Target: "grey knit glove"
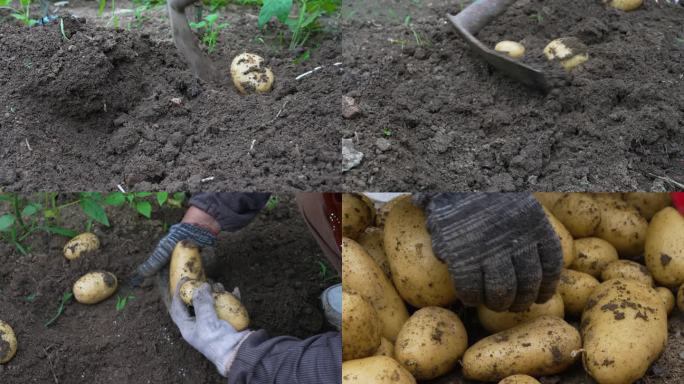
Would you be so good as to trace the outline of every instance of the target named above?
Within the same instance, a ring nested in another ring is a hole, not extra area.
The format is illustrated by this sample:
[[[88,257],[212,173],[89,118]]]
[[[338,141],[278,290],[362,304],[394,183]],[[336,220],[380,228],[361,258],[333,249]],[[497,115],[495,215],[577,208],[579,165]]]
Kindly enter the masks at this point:
[[[459,297],[464,304],[472,306],[483,304],[495,311],[521,311],[526,309],[534,302],[545,302],[554,294],[563,264],[560,241],[547,219],[541,206],[531,194],[523,193],[440,193],[436,194],[420,194],[414,197],[414,201],[424,208],[427,218],[427,226],[432,236],[433,250],[438,257],[447,263]]]

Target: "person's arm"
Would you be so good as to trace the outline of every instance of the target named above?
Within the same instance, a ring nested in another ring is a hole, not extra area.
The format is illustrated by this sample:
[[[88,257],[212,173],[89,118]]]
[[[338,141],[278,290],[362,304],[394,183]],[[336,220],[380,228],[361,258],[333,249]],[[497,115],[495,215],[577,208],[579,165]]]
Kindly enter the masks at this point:
[[[239,230],[251,222],[254,218],[263,208],[266,204],[270,196],[270,193],[219,192],[221,193],[199,193],[192,196],[189,201],[190,205],[206,213],[217,221],[221,230],[231,232]]]

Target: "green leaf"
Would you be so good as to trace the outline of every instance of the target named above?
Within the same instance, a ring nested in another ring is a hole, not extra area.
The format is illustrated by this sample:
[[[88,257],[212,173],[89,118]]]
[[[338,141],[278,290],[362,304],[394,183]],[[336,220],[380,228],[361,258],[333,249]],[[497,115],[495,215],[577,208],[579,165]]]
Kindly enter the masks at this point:
[[[168,192],[157,192],[156,196],[157,200],[158,203],[160,207],[168,200]]]
[[[194,22],[190,22],[189,25],[191,28],[196,29],[202,28],[206,27],[207,24],[205,20],[196,23]]]
[[[112,192],[105,197],[104,202],[105,204],[113,206],[119,206],[123,204],[126,200],[125,194],[121,192]]]
[[[185,192],[177,192],[173,194],[173,200],[174,200],[180,203],[184,201],[186,197]]]
[[[219,14],[217,13],[211,13],[206,16],[205,19],[210,25],[215,23],[217,21]]]
[[[134,195],[139,198],[143,198],[151,196],[154,193],[150,192],[135,192]]]
[[[0,201],[12,201],[13,197],[13,194],[7,193],[0,193]]]
[[[99,3],[98,10],[98,14],[97,12],[98,17],[101,17],[106,6],[106,0],[100,0]]]
[[[21,213],[22,218],[23,217],[29,217],[33,215],[38,212],[41,208],[41,205],[36,203],[31,203],[24,207],[24,208]]]
[[[289,15],[293,5],[293,0],[264,0],[262,8],[261,8],[258,20],[258,25],[260,29],[274,17],[278,19],[280,22],[285,23]]]
[[[136,202],[136,209],[139,213],[147,218],[151,217],[152,206],[150,202],[146,201],[138,201],[140,202]]]
[[[56,226],[48,226],[43,228],[43,229],[49,233],[67,237],[72,238],[70,237],[74,237],[80,233],[77,231],[62,227]]]
[[[83,211],[87,216],[100,223],[106,226],[110,226],[107,215],[103,207],[93,200],[89,198],[84,198],[80,201],[80,205]]]
[[[15,222],[15,218],[13,215],[9,214],[4,214],[6,215],[0,216],[0,232],[5,232],[9,230],[13,226]]]

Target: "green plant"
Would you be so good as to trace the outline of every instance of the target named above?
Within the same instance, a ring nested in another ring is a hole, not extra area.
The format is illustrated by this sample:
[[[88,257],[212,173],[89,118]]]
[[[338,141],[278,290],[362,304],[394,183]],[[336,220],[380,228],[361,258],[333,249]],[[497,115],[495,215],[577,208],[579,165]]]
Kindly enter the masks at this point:
[[[388,128],[383,128],[382,132],[385,137],[391,137],[392,135],[392,131]]]
[[[135,299],[135,297],[131,295],[126,295],[128,296],[117,296],[116,309],[117,311],[121,311],[124,310],[129,300],[131,300]]]
[[[265,207],[268,212],[272,211],[277,207],[279,203],[279,199],[277,196],[273,195],[271,196],[270,196],[267,202]]]
[[[341,0],[263,0],[263,4],[261,8],[258,20],[259,27],[263,28],[271,19],[275,18],[281,23],[287,26],[291,34],[289,48],[294,50],[305,45],[313,33],[320,31],[321,27],[319,20],[321,16],[334,14],[339,8],[341,4]],[[296,8],[294,17],[290,16]]]
[[[334,274],[328,267],[325,263],[321,261],[317,261],[317,262],[319,266],[319,275],[324,283],[330,280],[334,280],[338,278],[339,276],[338,274]]]
[[[0,9],[6,9],[10,11],[10,15],[24,24],[30,27],[36,25],[38,21],[30,17],[30,7],[33,0],[19,0],[19,8],[13,8],[11,5],[14,0],[0,0]]]
[[[191,28],[203,30],[202,41],[208,49],[209,53],[213,52],[217,43],[220,31],[228,27],[230,23],[218,23],[218,19],[219,15],[218,10],[207,15],[199,22],[190,22],[189,24]]]
[[[55,315],[49,320],[45,323],[45,327],[47,327],[54,323],[64,312],[66,305],[67,305],[72,301],[73,297],[73,292],[69,291],[63,294],[61,298],[59,306]]]
[[[116,0],[111,0],[111,4],[110,7],[112,15],[111,18],[112,23],[115,29],[119,27],[119,17],[116,13]],[[98,17],[102,17],[104,10],[106,7],[107,0],[99,0],[98,11]]]
[[[28,295],[24,298],[25,301],[31,303],[31,302],[35,301],[36,297],[37,297],[37,293],[35,292]]]
[[[529,16],[530,19],[537,22],[539,24],[541,24],[542,23],[544,19],[543,15],[539,12],[536,12],[530,15]]]

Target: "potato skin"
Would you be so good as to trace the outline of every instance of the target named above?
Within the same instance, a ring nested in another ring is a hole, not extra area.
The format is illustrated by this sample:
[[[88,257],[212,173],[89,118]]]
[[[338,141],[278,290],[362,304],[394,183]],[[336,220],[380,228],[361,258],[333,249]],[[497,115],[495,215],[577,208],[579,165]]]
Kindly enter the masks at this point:
[[[72,289],[75,298],[79,303],[86,304],[93,304],[101,302],[111,296],[116,290],[118,286],[118,282],[116,276],[109,272],[100,271],[96,272],[91,272],[84,275],[75,282]]]
[[[375,261],[385,274],[387,276],[391,278],[391,273],[389,264],[384,249],[384,236],[383,229],[375,227],[367,227],[358,237],[357,241],[367,252],[371,258]]]
[[[479,319],[484,328],[493,333],[500,332],[514,327],[535,318],[543,316],[552,316],[564,318],[564,305],[563,300],[560,294],[556,293],[546,303],[533,303],[528,310],[520,312],[512,312],[508,311],[500,312],[496,312],[483,305],[478,306],[477,310]]]
[[[380,268],[360,245],[352,239],[342,238],[342,284],[344,289],[351,290],[361,295],[377,312],[381,322],[381,335],[394,343],[402,326],[409,316],[405,304],[390,281],[384,274]]]
[[[438,307],[424,307],[413,314],[404,325],[397,337],[395,344],[395,357],[417,380],[426,380],[440,376],[450,371],[465,351],[468,345],[468,337],[464,325],[456,314],[446,309]]]
[[[659,284],[667,286],[674,287],[684,283],[684,216],[675,209],[671,207],[666,207],[657,213],[652,219],[649,225],[646,237],[645,254],[645,261],[648,268],[654,278]]]
[[[653,279],[645,266],[630,260],[617,260],[607,265],[601,273],[601,280],[604,281],[617,278],[629,279],[638,281],[646,285],[651,286],[655,285]]]
[[[677,306],[681,312],[684,312],[684,284],[683,284],[679,287],[677,295]]]
[[[68,241],[63,248],[64,257],[69,260],[74,260],[80,258],[83,254],[94,251],[99,249],[100,245],[100,242],[97,236],[93,233],[89,232],[85,232],[78,235]]]
[[[185,278],[192,280],[204,281],[206,278],[203,270],[202,261],[200,254],[199,246],[190,240],[181,240],[175,247],[172,253],[169,270],[169,291],[171,295],[175,294],[176,287],[179,281]]]
[[[667,315],[665,307],[660,297],[654,289],[635,280],[621,279],[613,279],[602,283],[593,293],[583,314],[580,328],[584,345],[583,363],[586,371],[600,384],[615,384],[632,383],[643,376],[652,362],[656,360],[664,349],[667,341]]]
[[[656,290],[658,294],[662,299],[666,309],[667,314],[670,315],[675,306],[675,296],[669,288],[663,287],[657,287]]]
[[[465,351],[462,361],[463,373],[466,378],[482,381],[497,381],[514,374],[525,374],[536,377],[555,374],[563,371],[573,364],[577,357],[573,352],[579,350],[582,344],[580,336],[577,330],[560,318],[552,316],[542,316],[512,328],[487,337],[479,341]]]
[[[367,357],[373,355],[380,345],[381,341],[380,330],[380,320],[374,308],[359,295],[349,290],[343,290],[342,297],[342,306],[343,310],[342,317],[342,355],[343,361],[357,359]]]
[[[530,376],[526,375],[513,375],[508,377],[507,377],[500,381],[498,384],[539,384],[540,382],[534,378]]]
[[[552,210],[555,204],[564,194],[563,192],[534,192],[533,195],[542,205],[544,207],[549,210]]]
[[[648,221],[642,217],[636,209],[619,200],[610,201],[608,198],[603,200],[598,200],[601,211],[601,220],[595,232],[595,236],[604,239],[614,246],[620,256],[626,258],[635,258],[641,255],[644,250]]]
[[[416,384],[415,378],[403,367],[395,360],[386,356],[372,356],[367,358],[345,361],[342,363],[342,382],[352,384],[352,383],[367,384]]]
[[[17,341],[16,336],[13,330],[10,325],[0,319],[0,364],[4,364],[8,362],[15,356],[17,349]]]
[[[343,193],[342,198],[342,236],[353,239],[357,239],[360,233],[362,233],[366,228],[372,224],[374,215],[370,207],[362,198],[355,194],[349,193]]]
[[[401,297],[414,307],[420,308],[428,306],[446,306],[456,301],[456,292],[447,265],[433,254],[431,237],[426,227],[426,220],[422,209],[414,205],[410,199],[403,199],[395,203],[385,222],[384,235],[385,252],[389,261],[393,282]]]
[[[598,205],[590,195],[582,193],[567,193],[562,196],[554,205],[551,211],[556,218],[563,224],[573,237],[588,237],[593,235],[601,220],[600,211]]]
[[[570,269],[586,273],[596,278],[600,277],[601,273],[606,266],[612,262],[618,260],[618,254],[614,247],[608,242],[602,239],[594,237],[589,237],[574,240],[576,254],[576,258],[571,265]]]
[[[235,86],[239,92],[244,94],[253,91],[260,93],[268,92],[272,87],[275,77],[271,69],[262,66],[264,59],[256,54],[246,53],[242,53],[234,58],[230,66],[231,77]]]
[[[250,322],[248,312],[241,302],[235,296],[228,292],[221,292],[217,293],[213,293],[214,303],[218,318],[227,322],[233,326],[237,331],[241,331],[247,328]]]
[[[590,275],[585,273],[568,269],[564,269],[561,274],[557,290],[563,300],[565,314],[572,316],[580,316],[583,311],[588,300],[593,291],[600,283],[597,279]]]
[[[637,192],[623,193],[623,200],[628,204],[633,207],[647,220],[651,220],[654,215],[661,210],[671,205],[671,199],[669,193]]]
[[[559,237],[562,250],[563,258],[563,262],[564,268],[568,268],[571,265],[575,258],[574,240],[571,234],[565,227],[549,210],[544,207],[544,211],[549,222],[552,226],[554,230]]]
[[[187,305],[192,305],[192,299],[195,289],[200,288],[198,287],[204,283],[196,280],[189,280],[182,284],[179,290],[179,294],[182,301]]]
[[[639,8],[643,4],[643,0],[604,0],[604,3],[607,3],[611,7],[625,11],[631,11]]]
[[[381,339],[380,346],[379,346],[376,351],[373,355],[376,356],[386,356],[392,358],[394,358],[395,354],[394,351],[394,344],[382,336]]]

